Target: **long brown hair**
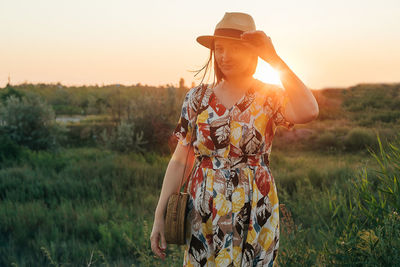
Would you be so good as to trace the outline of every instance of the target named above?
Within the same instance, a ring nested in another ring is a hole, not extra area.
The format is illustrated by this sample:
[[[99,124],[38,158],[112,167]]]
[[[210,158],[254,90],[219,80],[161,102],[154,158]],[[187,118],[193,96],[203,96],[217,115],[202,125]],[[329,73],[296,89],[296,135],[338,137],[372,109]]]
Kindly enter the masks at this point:
[[[214,43],[213,41],[212,44],[210,51],[209,56],[206,63],[203,66],[203,67],[198,70],[192,71],[194,72],[198,72],[193,76],[197,76],[202,70],[204,70],[204,74],[201,81],[200,82],[201,85],[208,71],[208,76],[207,81],[209,80],[211,71],[211,63],[213,63],[214,71],[213,81],[212,85],[214,86],[219,83],[222,79],[225,79],[225,76],[219,67],[215,58],[215,54]],[[258,56],[253,58],[255,59],[253,60],[251,65],[249,66],[247,74],[252,75],[254,75],[255,72],[257,67],[258,61]],[[215,79],[217,79],[217,81],[215,84]]]

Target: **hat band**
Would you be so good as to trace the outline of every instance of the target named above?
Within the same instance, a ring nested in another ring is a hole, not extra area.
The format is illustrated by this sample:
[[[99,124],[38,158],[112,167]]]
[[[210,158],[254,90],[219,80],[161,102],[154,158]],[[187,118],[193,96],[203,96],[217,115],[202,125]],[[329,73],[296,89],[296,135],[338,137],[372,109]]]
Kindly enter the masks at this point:
[[[244,31],[236,29],[228,28],[217,28],[219,29],[215,29],[214,34],[215,35],[230,37],[239,38],[239,39],[241,38],[240,36]]]

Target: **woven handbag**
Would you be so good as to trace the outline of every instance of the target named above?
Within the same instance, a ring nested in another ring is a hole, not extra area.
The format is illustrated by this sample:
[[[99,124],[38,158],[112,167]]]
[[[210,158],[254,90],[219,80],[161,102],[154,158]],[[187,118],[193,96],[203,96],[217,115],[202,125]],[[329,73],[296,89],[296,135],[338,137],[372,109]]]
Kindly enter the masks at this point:
[[[180,184],[178,191],[173,193],[168,200],[167,207],[165,215],[165,224],[164,233],[167,244],[185,245],[186,234],[187,206],[189,195],[187,192],[187,189],[189,181],[186,181],[184,192],[180,191],[182,187],[184,180],[184,176],[186,169],[187,161],[190,149],[188,149],[185,165]],[[195,123],[197,118],[199,108],[200,108],[205,91],[203,86],[202,94],[199,102],[199,106],[197,109]],[[191,139],[189,145],[191,146],[193,141],[194,131],[194,127],[192,127],[192,132]],[[190,178],[196,166],[193,166],[191,171],[188,177]]]

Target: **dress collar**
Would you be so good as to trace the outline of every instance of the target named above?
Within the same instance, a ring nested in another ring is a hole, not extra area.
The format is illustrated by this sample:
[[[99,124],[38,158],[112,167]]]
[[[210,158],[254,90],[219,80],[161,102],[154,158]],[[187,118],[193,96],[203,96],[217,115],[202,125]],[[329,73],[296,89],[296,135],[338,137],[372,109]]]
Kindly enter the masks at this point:
[[[209,104],[213,101],[224,108],[225,109],[231,111],[236,107],[241,111],[243,111],[247,109],[251,104],[254,101],[256,89],[258,85],[258,79],[255,79],[255,80],[253,84],[237,102],[231,107],[229,109],[223,105],[214,92],[213,88],[209,84],[208,87],[210,97],[209,100]]]

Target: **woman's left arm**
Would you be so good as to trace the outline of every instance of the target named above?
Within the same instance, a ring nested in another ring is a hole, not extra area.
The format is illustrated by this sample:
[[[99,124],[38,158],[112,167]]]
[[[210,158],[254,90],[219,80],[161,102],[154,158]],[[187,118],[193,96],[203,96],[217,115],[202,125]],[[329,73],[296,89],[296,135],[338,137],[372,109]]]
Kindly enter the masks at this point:
[[[287,120],[296,124],[299,123],[301,124],[309,122],[317,118],[319,111],[318,104],[310,89],[301,81],[287,65],[277,54],[270,38],[262,31],[247,31],[242,34],[242,38],[249,41],[250,46],[259,57],[271,65],[275,69],[278,71],[281,82],[285,89],[288,97],[288,100],[283,111],[284,115]]]
[[[319,109],[318,104],[315,98],[312,93],[304,84],[293,72],[282,59],[278,56],[269,62],[273,68],[277,70],[279,74],[282,84],[286,91],[288,98],[285,108],[282,112],[286,119],[294,123],[301,123],[301,124],[309,122],[317,118],[319,113]]]

